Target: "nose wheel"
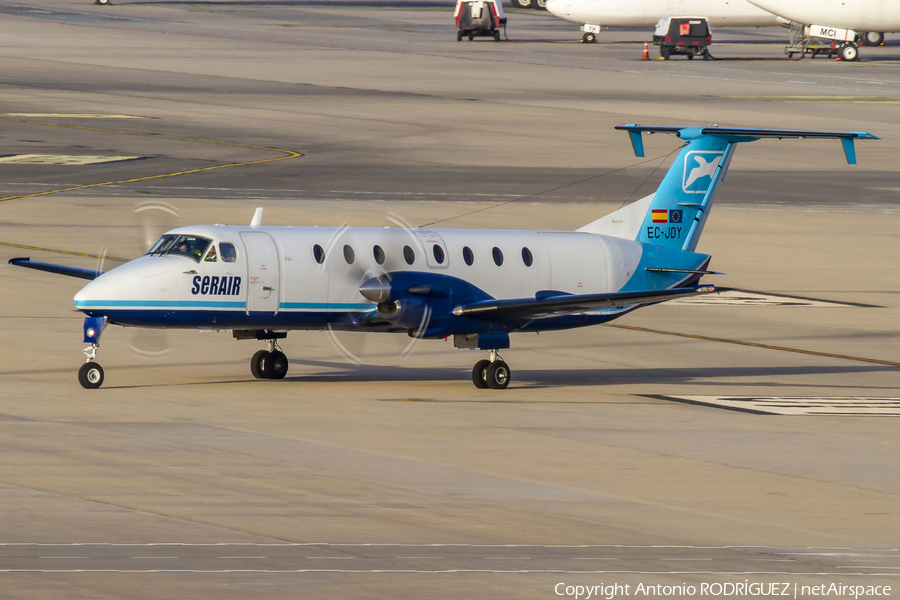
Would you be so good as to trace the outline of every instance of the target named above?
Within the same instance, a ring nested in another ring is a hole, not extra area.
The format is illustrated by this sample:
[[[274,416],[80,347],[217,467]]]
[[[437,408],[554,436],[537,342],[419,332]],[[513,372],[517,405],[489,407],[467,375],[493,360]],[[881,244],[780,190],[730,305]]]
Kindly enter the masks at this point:
[[[509,385],[511,378],[511,372],[507,363],[500,358],[496,351],[490,351],[490,360],[482,360],[477,362],[473,368],[472,375],[472,379],[476,388],[483,389],[505,389]]]
[[[95,361],[101,335],[105,329],[108,321],[106,317],[86,317],[83,326],[85,343],[91,343],[83,351],[87,361],[81,366],[78,372],[78,380],[81,386],[86,389],[97,389],[104,383],[104,369]]]
[[[104,378],[104,372],[101,366],[97,363],[93,361],[89,361],[81,366],[78,373],[78,380],[82,387],[88,389],[96,389],[102,386]]]
[[[261,379],[283,379],[286,375],[288,371],[289,362],[285,354],[283,353],[274,340],[267,340],[269,346],[269,350],[261,350],[255,353],[250,361],[250,370],[254,378]]]

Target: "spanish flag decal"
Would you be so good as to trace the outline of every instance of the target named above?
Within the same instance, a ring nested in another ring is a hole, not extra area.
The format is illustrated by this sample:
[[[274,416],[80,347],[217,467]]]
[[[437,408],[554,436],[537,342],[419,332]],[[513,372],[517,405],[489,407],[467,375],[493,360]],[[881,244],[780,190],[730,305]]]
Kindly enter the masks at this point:
[[[652,209],[652,223],[664,223],[668,222],[668,211],[665,209]]]

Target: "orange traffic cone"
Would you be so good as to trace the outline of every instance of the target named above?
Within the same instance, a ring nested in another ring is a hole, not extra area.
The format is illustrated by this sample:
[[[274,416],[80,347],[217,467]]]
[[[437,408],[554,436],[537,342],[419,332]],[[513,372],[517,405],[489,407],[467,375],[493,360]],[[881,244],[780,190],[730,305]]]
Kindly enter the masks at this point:
[[[641,60],[650,60],[649,55],[649,51],[648,42],[645,41]]]

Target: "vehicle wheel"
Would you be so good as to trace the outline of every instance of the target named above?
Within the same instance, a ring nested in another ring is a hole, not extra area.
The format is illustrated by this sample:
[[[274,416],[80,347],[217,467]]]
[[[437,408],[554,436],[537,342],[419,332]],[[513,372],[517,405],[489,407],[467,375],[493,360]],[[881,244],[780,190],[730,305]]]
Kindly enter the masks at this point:
[[[839,53],[840,57],[843,61],[852,62],[858,60],[858,49],[856,45],[851,43],[847,43],[840,47]]]
[[[489,387],[486,379],[486,369],[491,364],[489,360],[480,360],[474,365],[472,373],[472,379],[476,388],[482,389],[486,389]]]
[[[258,379],[267,378],[263,371],[263,364],[266,358],[269,354],[269,352],[265,350],[260,350],[254,354],[250,361],[250,370],[253,377]]]
[[[547,10],[546,8],[546,4],[547,0],[536,0],[533,5],[535,9],[540,10]]]
[[[286,375],[288,371],[289,363],[288,359],[284,353],[279,351],[275,351],[263,361],[263,368],[269,379],[283,379]]]
[[[496,42],[500,42],[501,40],[500,30],[495,30],[493,33],[493,37]]]
[[[110,0],[95,0],[97,4],[102,5],[108,5],[110,2]]]
[[[595,43],[596,41],[596,34],[592,33],[593,32],[588,32],[583,35],[582,41],[585,43]]]
[[[665,60],[669,60],[671,55],[671,50],[672,49],[667,46],[660,46],[660,56]]]
[[[702,54],[704,61],[708,61],[712,59],[712,57],[708,50],[709,49],[704,49],[703,53]]]
[[[867,46],[881,46],[884,42],[884,33],[878,32],[865,32],[862,36],[863,40]]]
[[[509,385],[510,379],[510,370],[506,362],[498,360],[489,364],[485,372],[486,379],[488,387],[492,389],[504,389]]]
[[[100,388],[104,380],[104,372],[101,366],[95,362],[87,362],[80,367],[78,374],[78,379],[81,386],[87,389],[95,389]]]
[[[534,0],[511,0],[512,6],[519,8],[530,8]]]
[[[694,56],[694,54],[692,53],[686,55],[688,60],[693,60]]]
[[[469,35],[468,38],[469,41],[473,41],[475,36],[473,35]]]
[[[463,32],[462,31],[458,31],[457,36],[457,42],[462,41],[463,36]]]

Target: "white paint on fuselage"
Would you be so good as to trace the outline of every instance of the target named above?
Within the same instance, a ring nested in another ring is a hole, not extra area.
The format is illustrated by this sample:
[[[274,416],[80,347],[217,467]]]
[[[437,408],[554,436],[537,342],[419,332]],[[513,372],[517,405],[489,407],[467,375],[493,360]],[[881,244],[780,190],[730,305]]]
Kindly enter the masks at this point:
[[[851,3],[844,0],[750,0],[754,5],[790,20],[807,25],[813,24],[859,31],[889,32],[900,31],[900,3],[896,0],[855,0]]]
[[[228,304],[212,308],[246,310],[248,298],[251,306],[257,305],[252,295],[264,296],[263,286],[273,288],[280,310],[356,310],[370,310],[374,307],[357,291],[362,282],[383,273],[402,271],[424,271],[460,278],[498,299],[532,297],[540,290],[554,290],[576,294],[611,292],[620,290],[634,274],[643,252],[639,242],[590,233],[570,232],[498,230],[412,230],[380,228],[276,227],[190,226],[168,232],[208,237],[215,243],[232,242],[240,251],[235,263],[222,262],[196,262],[185,256],[144,256],[112,270],[86,285],[75,297],[76,304],[88,302],[94,309],[106,302],[148,307],[180,306],[201,301]],[[241,277],[241,289],[238,295],[192,293],[194,277]],[[277,264],[247,264],[254,260],[244,242],[247,234],[270,236],[277,250]],[[382,266],[376,262],[373,247],[378,244],[387,256]],[[320,245],[327,255],[322,265],[315,261],[314,246]],[[416,254],[413,263],[408,265],[402,253],[406,245]],[[470,248],[475,260],[470,267],[463,259],[463,247]],[[503,253],[503,265],[496,265],[492,256],[495,246]],[[433,246],[439,245],[444,255],[443,264],[435,261]],[[522,256],[524,247],[533,255],[533,264],[527,267]],[[348,265],[344,252],[345,244],[353,250],[354,262]]]
[[[661,17],[670,16],[699,16],[706,17],[712,27],[753,27],[783,25],[785,20],[744,0],[548,0],[546,9],[556,16],[576,23],[597,25],[605,27],[640,27],[655,26]]]

